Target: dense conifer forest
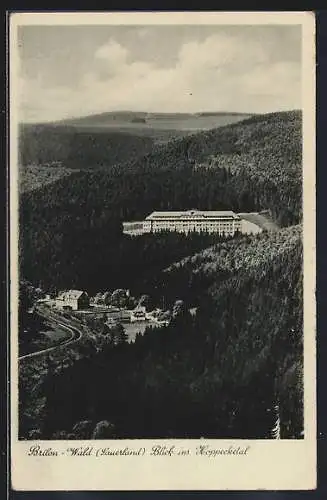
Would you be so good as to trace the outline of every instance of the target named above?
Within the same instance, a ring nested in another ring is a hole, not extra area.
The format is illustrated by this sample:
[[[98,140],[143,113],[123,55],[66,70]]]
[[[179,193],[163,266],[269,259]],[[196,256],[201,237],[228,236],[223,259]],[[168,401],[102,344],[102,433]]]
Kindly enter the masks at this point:
[[[21,371],[22,386],[35,388],[25,396],[34,410],[27,414],[22,413],[21,435],[27,437],[36,431],[44,438],[91,438],[98,422],[109,423],[105,437],[131,438],[170,437],[198,437],[269,438],[276,417],[273,413],[274,404],[279,403],[282,433],[284,438],[300,438],[302,429],[302,263],[301,228],[297,227],[270,234],[246,237],[241,245],[245,251],[239,251],[237,241],[223,242],[166,270],[168,287],[164,292],[168,299],[179,297],[198,307],[196,316],[191,316],[185,307],[167,328],[146,331],[145,335],[137,338],[135,344],[104,345],[100,351],[89,347],[85,356],[71,363],[64,360],[48,363],[42,377],[36,376],[43,369],[36,363],[33,370],[29,365]],[[258,261],[257,245],[263,251]],[[177,283],[180,287],[172,292]]]
[[[130,287],[133,293],[149,293],[155,302],[163,298],[170,309],[178,298],[182,305],[168,327],[148,329],[131,344],[122,341],[115,345],[100,333],[66,352],[62,351],[30,363],[22,362],[20,372],[20,437],[49,439],[124,438],[200,438],[270,438],[276,419],[274,407],[278,405],[282,438],[301,438],[303,427],[303,370],[301,172],[301,113],[292,112],[257,116],[239,123],[175,140],[136,160],[118,164],[109,169],[76,172],[53,183],[23,194],[20,201],[21,224],[20,243],[21,276],[49,290],[60,288],[84,288],[92,292],[122,286]],[[239,212],[267,210],[282,229],[255,235],[237,235],[233,238],[223,239],[205,234],[186,236],[174,234],[149,235],[133,238],[122,234],[122,220],[139,220],[154,210],[194,208],[207,209],[227,209]],[[21,311],[31,305],[25,294],[21,294]]]
[[[112,112],[49,123],[31,124],[21,124],[19,129],[20,151],[20,161],[22,165],[42,165],[61,161],[66,168],[92,169],[102,166],[109,167],[114,164],[129,161],[133,161],[151,151],[154,144],[165,143],[174,138],[187,136],[197,131],[225,125],[245,119],[248,115],[233,113],[214,113],[210,114],[202,113],[195,114],[163,113]]]
[[[114,164],[134,159],[151,151],[153,144],[153,139],[122,132],[112,131],[77,131],[74,127],[45,125],[21,125],[19,133],[20,161],[22,165],[37,165],[50,164],[54,162],[61,162],[68,168],[88,169],[103,166],[109,167]]]
[[[154,210],[199,208],[210,210],[229,209],[239,212],[269,210],[282,227],[298,223],[301,219],[301,117],[299,113],[293,112],[251,118],[242,122],[174,141],[137,161],[120,164],[110,169],[74,173],[57,181],[30,192],[23,193],[20,200],[21,226],[20,242],[21,248],[21,267],[23,275],[33,282],[43,281],[45,286],[62,286],[67,280],[77,287],[83,286],[86,275],[97,275],[98,288],[106,288],[112,277],[110,268],[116,269],[120,262],[116,262],[116,247],[132,246],[122,235],[122,221],[127,220],[140,220]]]

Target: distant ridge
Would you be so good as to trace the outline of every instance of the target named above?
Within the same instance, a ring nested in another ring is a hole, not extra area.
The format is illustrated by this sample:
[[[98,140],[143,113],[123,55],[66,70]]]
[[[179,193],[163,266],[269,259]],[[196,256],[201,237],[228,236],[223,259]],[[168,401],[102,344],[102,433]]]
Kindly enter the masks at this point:
[[[138,111],[118,110],[72,117],[53,121],[28,123],[22,122],[21,125],[28,126],[51,126],[67,126],[86,125],[112,123],[122,122],[125,123],[133,123],[134,120],[150,120],[152,123],[157,120],[169,120],[178,121],[197,118],[214,117],[220,118],[223,117],[238,117],[242,118],[256,115],[256,113],[233,112],[223,111],[200,111],[192,113],[178,112],[173,113],[169,112],[152,112]]]
[[[77,118],[68,119],[47,123],[20,124],[19,138],[20,160],[23,165],[41,165],[51,162],[61,162],[68,167],[79,168],[109,165],[124,162],[129,159],[136,159],[150,152],[153,145],[166,143],[172,140],[200,132],[214,129],[242,121],[255,115],[218,112],[201,112],[192,114],[180,113],[153,113],[122,111],[109,112]]]
[[[151,112],[139,111],[120,110],[116,111],[112,111],[93,114],[85,115],[77,117],[68,118],[54,122],[60,124],[68,124],[72,122],[94,121],[110,119],[114,120],[130,118],[157,119],[165,119],[169,118],[178,120],[184,118],[192,117],[221,116],[252,116],[256,113],[233,112],[223,111],[200,111],[192,113],[178,112],[170,113],[172,112]]]

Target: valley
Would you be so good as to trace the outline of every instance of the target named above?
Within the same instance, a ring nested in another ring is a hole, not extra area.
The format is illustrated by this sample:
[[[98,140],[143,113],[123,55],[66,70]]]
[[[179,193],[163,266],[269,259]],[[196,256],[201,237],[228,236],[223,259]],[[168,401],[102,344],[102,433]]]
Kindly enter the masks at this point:
[[[148,295],[154,309],[164,302],[167,310],[173,311],[177,303],[182,304],[167,326],[142,325],[142,335],[134,336],[135,326],[129,326],[133,342],[127,342],[123,330],[115,332],[117,343],[108,333],[102,320],[89,318],[83,325],[84,336],[71,349],[53,351],[48,362],[44,358],[20,365],[20,388],[24,408],[20,417],[20,438],[29,440],[35,433],[45,439],[86,439],[99,422],[107,421],[114,438],[243,438],[268,438],[273,425],[270,409],[279,403],[282,437],[301,439],[303,427],[302,386],[303,369],[302,212],[302,177],[301,112],[292,111],[247,117],[232,115],[228,124],[214,120],[225,120],[227,115],[188,116],[105,114],[58,124],[44,127],[30,140],[31,129],[27,129],[22,151],[25,178],[20,198],[20,271],[22,280],[56,296],[60,290],[86,290],[91,297],[108,292],[109,304],[114,304],[115,289],[128,289],[136,307],[140,297]],[[137,223],[154,211],[194,210],[233,211],[241,215],[249,228],[260,227],[260,232],[227,236],[206,232],[185,234],[172,231],[133,236],[123,232],[123,222]],[[143,133],[144,129],[173,131],[172,123],[180,133],[164,143]],[[30,302],[34,301],[32,287],[24,285],[26,304],[21,303],[21,326]],[[115,130],[125,127],[143,132],[132,136]],[[105,382],[106,391],[93,391]],[[52,169],[59,175],[47,176],[47,169]],[[28,167],[33,156],[38,166]],[[85,147],[86,136],[90,138],[90,145]],[[59,166],[46,164],[61,161]]]

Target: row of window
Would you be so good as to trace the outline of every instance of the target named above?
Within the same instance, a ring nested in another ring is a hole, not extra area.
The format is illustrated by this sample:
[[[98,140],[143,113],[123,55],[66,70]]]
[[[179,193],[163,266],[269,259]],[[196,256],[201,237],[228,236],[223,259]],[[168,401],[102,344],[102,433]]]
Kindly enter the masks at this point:
[[[230,224],[223,224],[225,225],[219,224],[155,224],[154,223],[153,228],[168,228],[166,229],[173,228],[182,228],[180,229],[187,228],[204,228],[223,229],[231,229],[235,227],[237,227]]]
[[[211,232],[232,233],[234,232],[234,228],[215,228],[207,227],[203,228],[199,227],[189,228],[165,227],[162,226],[158,227],[154,227],[152,231],[157,232],[165,230],[178,231],[183,232],[195,230],[203,230]],[[238,229],[239,228],[235,228],[235,232]]]
[[[178,231],[202,230],[211,231],[215,231],[225,233],[232,233],[236,230],[240,230],[241,226],[240,221],[228,222],[214,221],[216,222],[208,222],[204,221],[199,223],[174,221],[173,222],[165,221],[153,221],[152,224],[148,221],[145,221],[144,226],[144,230],[153,231],[167,230]]]

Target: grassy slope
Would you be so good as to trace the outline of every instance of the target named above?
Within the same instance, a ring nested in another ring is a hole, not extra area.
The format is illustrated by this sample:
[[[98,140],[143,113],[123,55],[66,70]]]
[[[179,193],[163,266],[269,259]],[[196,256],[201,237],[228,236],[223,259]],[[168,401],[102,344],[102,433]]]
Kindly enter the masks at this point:
[[[221,112],[214,113],[160,113],[130,112],[110,112],[65,120],[57,123],[80,127],[100,127],[104,128],[109,127],[125,128],[131,127],[136,130],[139,128],[143,134],[146,130],[150,128],[156,130],[169,129],[177,131],[180,130],[196,130],[207,129],[224,125],[238,121],[250,116],[249,114]]]

